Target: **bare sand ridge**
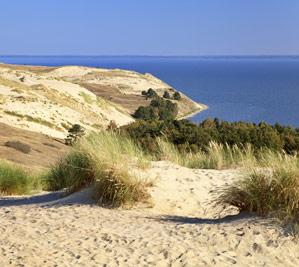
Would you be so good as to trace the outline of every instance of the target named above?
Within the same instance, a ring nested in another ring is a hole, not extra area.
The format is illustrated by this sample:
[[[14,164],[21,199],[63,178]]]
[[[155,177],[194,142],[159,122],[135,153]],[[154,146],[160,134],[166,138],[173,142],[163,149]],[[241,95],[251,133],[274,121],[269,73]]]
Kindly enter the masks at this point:
[[[234,208],[215,206],[212,201],[215,196],[214,189],[235,179],[240,175],[236,170],[219,171],[215,170],[192,170],[166,162],[156,162],[141,175],[147,175],[155,180],[155,185],[151,190],[152,202],[148,207],[138,206],[130,210],[118,209],[107,209],[93,205],[88,193],[88,189],[63,199],[59,199],[59,193],[42,195],[29,198],[0,198],[0,266],[191,266],[298,266],[299,260],[298,252],[299,244],[272,221],[238,213]]]

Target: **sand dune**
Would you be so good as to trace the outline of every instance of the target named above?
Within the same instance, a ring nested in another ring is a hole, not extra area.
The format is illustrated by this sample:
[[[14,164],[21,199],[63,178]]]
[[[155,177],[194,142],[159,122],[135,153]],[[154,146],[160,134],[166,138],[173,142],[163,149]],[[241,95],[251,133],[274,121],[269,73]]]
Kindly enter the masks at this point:
[[[145,207],[141,205],[129,210],[119,209],[108,209],[92,205],[86,190],[61,200],[58,193],[45,194],[29,198],[0,198],[0,236],[0,266],[233,266],[298,266],[299,260],[298,252],[299,246],[295,240],[270,220],[237,213],[235,209],[216,206],[212,203],[215,188],[231,181],[239,176],[238,171],[192,170],[166,162],[155,162],[150,169],[142,173],[156,179],[155,186],[151,189],[152,207]]]
[[[74,66],[67,66],[54,68],[12,65],[0,64],[0,122],[15,127],[45,134],[54,137],[65,138],[68,129],[77,122],[89,130],[95,130],[99,128],[106,128],[112,120],[119,126],[135,121],[131,115],[141,105],[149,105],[150,101],[141,96],[141,92],[153,87],[161,97],[166,89],[175,92],[174,88],[155,77],[149,74],[141,74],[137,72],[117,69],[113,70]],[[178,101],[179,117],[203,110],[206,107],[195,102],[182,93],[182,99]]]

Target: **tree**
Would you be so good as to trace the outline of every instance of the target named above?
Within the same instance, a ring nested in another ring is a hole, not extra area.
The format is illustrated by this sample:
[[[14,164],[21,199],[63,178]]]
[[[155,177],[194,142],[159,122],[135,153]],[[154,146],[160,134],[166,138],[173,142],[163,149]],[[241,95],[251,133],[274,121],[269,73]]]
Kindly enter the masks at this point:
[[[153,107],[151,106],[146,107],[142,106],[140,106],[135,112],[133,115],[134,118],[138,119],[149,120],[154,119],[158,119],[158,116],[155,111]]]
[[[158,97],[158,94],[151,88],[150,87],[147,91],[143,91],[140,93],[144,96],[146,96],[146,98],[154,98]]]
[[[174,100],[178,100],[177,101],[181,100],[181,94],[179,92],[175,92],[173,96]]]
[[[164,91],[163,98],[170,99],[171,97],[168,91]]]
[[[137,109],[133,115],[136,119],[150,120],[154,119],[163,120],[170,120],[175,119],[178,113],[178,107],[176,103],[173,103],[169,100],[165,100],[161,97],[158,96],[152,100],[151,101],[150,105],[146,107],[142,106],[141,106]]]
[[[69,128],[68,135],[65,140],[65,144],[68,145],[72,145],[80,138],[85,135],[85,130],[82,126],[78,124],[74,124],[70,129]]]
[[[150,98],[154,98],[158,96],[156,92],[151,88],[149,89],[148,89],[147,93],[147,97]]]

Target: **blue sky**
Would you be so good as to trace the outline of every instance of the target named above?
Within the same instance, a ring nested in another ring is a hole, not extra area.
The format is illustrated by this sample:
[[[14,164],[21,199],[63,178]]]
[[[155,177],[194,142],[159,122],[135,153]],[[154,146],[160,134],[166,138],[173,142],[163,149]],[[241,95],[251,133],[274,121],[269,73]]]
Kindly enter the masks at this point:
[[[0,55],[7,55],[117,55],[299,55],[299,0],[293,0],[25,0],[2,0],[0,12]]]

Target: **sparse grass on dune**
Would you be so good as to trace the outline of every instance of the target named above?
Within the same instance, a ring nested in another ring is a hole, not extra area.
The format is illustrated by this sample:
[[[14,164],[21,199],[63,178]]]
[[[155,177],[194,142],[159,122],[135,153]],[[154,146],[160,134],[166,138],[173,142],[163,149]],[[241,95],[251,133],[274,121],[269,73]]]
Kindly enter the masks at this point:
[[[0,194],[9,195],[18,195],[29,194],[33,192],[38,191],[42,188],[42,185],[40,177],[35,175],[30,174],[22,168],[14,164],[4,161],[0,161]]]
[[[256,212],[259,215],[276,217],[284,222],[290,222],[298,224],[299,220],[299,164],[298,157],[280,153],[268,153],[260,162],[261,167],[250,169],[246,175],[242,179],[238,180],[222,189],[220,196],[217,202],[221,204],[228,204],[238,207],[242,211]]]
[[[148,198],[146,191],[146,181],[137,178],[130,172],[130,168],[142,168],[146,167],[146,159],[143,153],[133,141],[125,137],[113,132],[102,131],[98,133],[93,133],[84,138],[74,146],[69,155],[57,165],[53,166],[46,178],[49,190],[56,190],[64,188],[68,188],[68,192],[74,192],[88,185],[93,185],[94,189],[94,197],[97,202],[104,205],[117,206],[133,203],[137,201],[142,201]]]

